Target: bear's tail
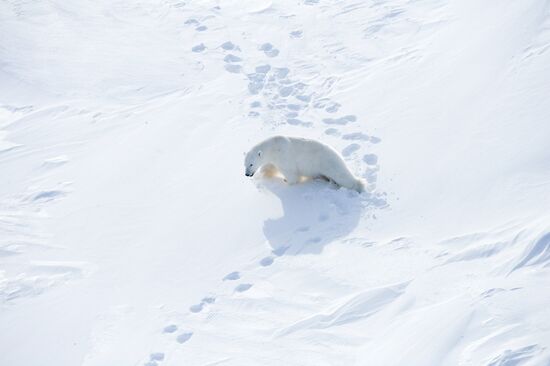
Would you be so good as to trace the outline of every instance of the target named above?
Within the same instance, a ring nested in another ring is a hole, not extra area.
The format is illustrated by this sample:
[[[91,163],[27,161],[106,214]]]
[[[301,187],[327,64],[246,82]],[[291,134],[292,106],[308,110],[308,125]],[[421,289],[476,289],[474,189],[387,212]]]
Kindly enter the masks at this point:
[[[366,187],[366,181],[360,178],[356,178],[354,188],[358,193],[362,193],[365,191]]]

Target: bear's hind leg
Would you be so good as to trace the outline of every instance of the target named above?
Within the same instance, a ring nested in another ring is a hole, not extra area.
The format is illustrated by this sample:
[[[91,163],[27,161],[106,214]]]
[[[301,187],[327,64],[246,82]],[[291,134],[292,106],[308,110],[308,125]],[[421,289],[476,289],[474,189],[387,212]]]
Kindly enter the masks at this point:
[[[329,177],[325,175],[322,174],[317,177],[317,178],[321,180],[326,181],[330,187],[338,189],[340,186],[336,181]]]
[[[337,183],[341,186],[350,189],[350,190],[354,190],[360,193],[364,192],[365,188],[365,185],[362,180],[354,177],[351,178],[342,183]]]
[[[315,179],[319,179],[324,181],[331,182],[332,180],[332,179],[326,176],[321,174],[321,175],[315,177]]]
[[[341,175],[336,175],[333,177],[329,177],[330,180],[334,182],[338,186],[350,189],[359,191],[357,185],[357,179],[353,176],[350,174],[343,174]]]

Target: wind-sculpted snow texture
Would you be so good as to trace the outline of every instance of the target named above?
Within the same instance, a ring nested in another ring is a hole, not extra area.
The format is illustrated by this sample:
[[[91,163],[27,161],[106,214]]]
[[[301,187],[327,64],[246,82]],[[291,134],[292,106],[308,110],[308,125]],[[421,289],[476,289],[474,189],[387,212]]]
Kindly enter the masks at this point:
[[[550,4],[547,0],[299,1],[174,1],[170,0],[28,1],[0,1],[0,365],[104,366],[109,365],[211,365],[546,366],[550,364],[550,157]],[[275,133],[317,139],[339,150],[353,173],[369,181],[363,195],[316,180],[289,187],[280,178],[245,178],[242,163],[244,151]]]

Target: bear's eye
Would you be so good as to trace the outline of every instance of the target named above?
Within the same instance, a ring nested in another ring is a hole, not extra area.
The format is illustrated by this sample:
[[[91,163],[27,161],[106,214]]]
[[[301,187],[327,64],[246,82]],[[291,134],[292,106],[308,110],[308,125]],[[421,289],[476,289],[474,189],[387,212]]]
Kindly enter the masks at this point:
[[[251,167],[254,165],[252,164],[248,165]]]

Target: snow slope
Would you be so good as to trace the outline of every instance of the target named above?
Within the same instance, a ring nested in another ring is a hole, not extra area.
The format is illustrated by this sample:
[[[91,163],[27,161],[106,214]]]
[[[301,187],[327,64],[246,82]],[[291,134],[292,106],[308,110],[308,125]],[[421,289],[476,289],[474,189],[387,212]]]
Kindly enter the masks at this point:
[[[550,0],[491,0],[237,1],[231,0],[184,2],[170,0],[30,1],[8,0],[0,3],[0,365],[149,365],[429,365],[550,366],[550,132]],[[315,181],[289,187],[279,180],[251,180],[244,176],[243,155],[253,144],[276,133],[319,139],[341,151],[353,171],[369,180],[369,192],[362,195]]]

